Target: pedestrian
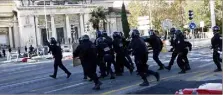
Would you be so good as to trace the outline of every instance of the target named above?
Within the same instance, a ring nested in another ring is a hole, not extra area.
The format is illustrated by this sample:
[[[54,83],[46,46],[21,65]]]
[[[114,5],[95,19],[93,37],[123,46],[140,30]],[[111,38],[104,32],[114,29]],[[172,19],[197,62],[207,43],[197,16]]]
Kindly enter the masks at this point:
[[[163,45],[163,44],[160,38],[155,34],[154,30],[150,30],[148,34],[149,34],[149,38],[146,38],[145,41],[149,43],[151,46],[153,50],[153,58],[158,65],[159,65],[159,69],[157,70],[163,70],[165,66],[163,64],[159,59],[159,55],[162,49]]]
[[[25,51],[27,54],[27,47],[25,45]]]
[[[96,38],[95,43],[97,50],[97,54],[98,52],[97,57],[97,61],[99,62],[97,62],[100,69],[100,74],[101,72],[100,78],[103,78],[107,76],[106,73],[106,67],[105,63],[103,59],[104,59],[104,53],[103,49],[99,48],[102,47],[98,44],[101,38],[102,39],[103,39],[102,34],[102,32],[101,31],[97,31],[96,34]]]
[[[217,69],[213,71],[216,72],[222,71],[221,65],[222,59],[220,57],[220,53],[219,55],[218,51],[222,51],[222,37],[220,33],[219,34],[220,28],[219,26],[214,26],[213,28],[213,32],[214,36],[212,37],[211,42],[212,47],[211,47],[213,50],[213,60],[217,67]]]
[[[131,51],[135,58],[135,64],[139,66],[136,67],[138,67],[138,71],[140,75],[143,80],[143,83],[140,84],[140,86],[148,86],[149,84],[148,79],[147,81],[147,76],[151,74],[155,76],[157,79],[158,82],[159,80],[159,73],[157,72],[151,71],[153,70],[148,70],[147,59],[148,61],[148,51],[145,43],[143,39],[140,38],[140,34],[138,30],[134,29],[131,34],[132,39],[129,45],[129,48],[127,48]]]
[[[2,52],[4,57],[6,57],[5,47],[4,49],[3,47]]]
[[[8,50],[11,55],[11,52],[12,50],[10,45],[8,45]]]
[[[56,79],[58,68],[59,67],[67,74],[67,78],[69,78],[71,74],[66,68],[63,64],[62,61],[62,56],[63,58],[62,54],[62,50],[61,47],[57,45],[57,40],[56,42],[55,38],[52,37],[50,40],[50,44],[47,40],[47,44],[50,50],[50,53],[51,51],[54,58],[54,71],[53,75],[51,75],[49,76],[55,79]]]
[[[86,67],[86,72],[87,76],[91,78],[94,81],[95,85],[93,88],[95,90],[99,90],[101,85],[103,84],[100,82],[96,73],[97,65],[96,63],[98,62],[97,59],[97,50],[95,45],[89,40],[89,36],[88,35],[84,35],[83,37],[82,35],[82,44],[79,44],[77,48],[73,53],[73,56],[74,58],[79,56],[80,59],[82,63],[82,65],[83,63],[85,67],[86,65],[85,69]]]

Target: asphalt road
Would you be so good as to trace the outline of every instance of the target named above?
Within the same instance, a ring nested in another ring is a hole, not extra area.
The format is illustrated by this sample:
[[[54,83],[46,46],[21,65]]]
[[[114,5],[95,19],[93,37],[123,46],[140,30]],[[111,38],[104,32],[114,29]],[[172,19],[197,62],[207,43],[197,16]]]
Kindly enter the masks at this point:
[[[53,73],[53,65],[52,61],[35,63],[16,63],[0,64],[0,94],[123,94],[127,93],[150,94],[161,94],[159,93],[168,94],[173,94],[177,90],[184,88],[192,88],[197,87],[201,84],[209,82],[222,82],[222,72],[212,72],[216,67],[212,60],[212,52],[207,48],[202,48],[204,49],[199,49],[191,51],[188,56],[190,63],[192,69],[185,74],[177,74],[180,70],[176,63],[174,65],[171,71],[169,72],[166,70],[159,71],[161,76],[161,81],[157,82],[154,76],[149,76],[148,79],[150,82],[150,86],[141,87],[137,85],[143,81],[137,76],[135,72],[132,76],[126,69],[124,76],[119,76],[115,78],[117,79],[110,80],[109,77],[102,79],[103,85],[101,86],[101,90],[97,91],[91,89],[95,85],[87,80],[83,80],[83,74],[81,66],[73,67],[72,61],[68,60],[63,62],[64,64],[72,73],[71,77],[67,80],[66,75],[61,69],[58,69],[58,74],[57,79],[53,79],[48,76]],[[161,53],[160,58],[163,63],[167,65],[171,57],[171,53]],[[149,58],[148,64],[151,66],[148,68],[157,71],[158,68],[156,64],[153,60],[150,53]]]

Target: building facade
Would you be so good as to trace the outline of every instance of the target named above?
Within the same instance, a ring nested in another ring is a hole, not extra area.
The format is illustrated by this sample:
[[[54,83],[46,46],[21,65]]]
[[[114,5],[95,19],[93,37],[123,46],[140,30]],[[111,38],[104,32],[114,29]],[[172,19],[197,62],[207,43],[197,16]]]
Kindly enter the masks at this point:
[[[22,0],[24,1],[16,0],[11,0],[10,2],[0,2],[2,5],[6,5],[6,3],[9,3],[11,9],[7,8],[9,12],[2,16],[0,14],[0,34],[3,30],[7,38],[6,44],[12,47],[22,47],[31,45],[35,46],[41,46],[46,45],[46,41],[51,37],[55,37],[61,44],[69,44],[73,42],[77,42],[77,39],[84,34],[88,34],[92,39],[95,35],[95,30],[91,27],[91,23],[89,22],[90,16],[91,11],[98,6],[102,6],[106,9],[113,6],[113,2],[103,2],[97,3],[99,2],[88,4],[90,3],[82,4],[77,4],[71,3],[67,1],[59,0],[61,2],[57,2],[53,0],[45,0],[45,7],[43,0],[32,0],[33,2],[29,0]],[[122,31],[121,16],[111,12],[107,17],[106,31],[110,34],[115,31]],[[6,18],[11,20],[6,24],[2,18]]]

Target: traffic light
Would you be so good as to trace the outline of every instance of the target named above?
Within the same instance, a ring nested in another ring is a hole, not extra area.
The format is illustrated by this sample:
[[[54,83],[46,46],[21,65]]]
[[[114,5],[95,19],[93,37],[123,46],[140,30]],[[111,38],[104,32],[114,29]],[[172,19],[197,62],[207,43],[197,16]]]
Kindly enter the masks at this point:
[[[189,19],[192,20],[193,18],[193,11],[191,10],[189,10]]]

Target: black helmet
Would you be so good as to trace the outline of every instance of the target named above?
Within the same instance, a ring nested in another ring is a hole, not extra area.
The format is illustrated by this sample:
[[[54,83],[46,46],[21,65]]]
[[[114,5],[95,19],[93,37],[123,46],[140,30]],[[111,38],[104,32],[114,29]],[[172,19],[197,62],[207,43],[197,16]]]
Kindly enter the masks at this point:
[[[105,31],[103,31],[102,34],[102,36],[106,37],[107,36],[107,32]]]
[[[137,29],[133,29],[132,32],[131,37],[134,38],[140,37],[140,34],[138,30]]]
[[[96,34],[96,38],[101,37],[102,36],[102,32],[101,31],[97,31]]]
[[[151,36],[155,34],[154,32],[155,31],[151,29],[151,30],[148,31],[149,36]]]
[[[81,41],[89,41],[90,39],[88,35],[83,35],[81,39],[83,40]]]
[[[83,39],[82,41],[82,37],[81,37],[78,39],[80,44],[81,42],[82,44]]]
[[[54,37],[51,37],[50,39],[50,43],[54,45],[58,44],[57,43],[57,42]]]
[[[219,26],[215,26],[211,29],[213,29],[214,34],[219,32],[220,31],[220,27]]]
[[[176,30],[175,28],[171,28],[170,31],[171,34],[175,34]]]
[[[112,34],[113,38],[118,38],[120,35],[120,33],[118,32],[113,32],[113,36]]]

